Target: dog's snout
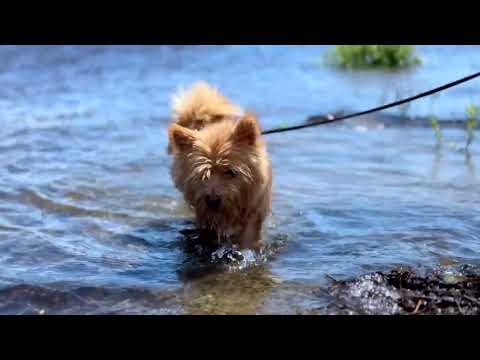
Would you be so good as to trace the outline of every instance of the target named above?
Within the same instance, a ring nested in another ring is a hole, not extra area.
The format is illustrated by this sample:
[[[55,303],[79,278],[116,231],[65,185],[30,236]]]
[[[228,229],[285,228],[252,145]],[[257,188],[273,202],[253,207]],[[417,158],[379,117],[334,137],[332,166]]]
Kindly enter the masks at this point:
[[[221,203],[221,198],[217,195],[207,195],[205,199],[206,203],[208,208],[212,210],[216,210],[220,207]]]

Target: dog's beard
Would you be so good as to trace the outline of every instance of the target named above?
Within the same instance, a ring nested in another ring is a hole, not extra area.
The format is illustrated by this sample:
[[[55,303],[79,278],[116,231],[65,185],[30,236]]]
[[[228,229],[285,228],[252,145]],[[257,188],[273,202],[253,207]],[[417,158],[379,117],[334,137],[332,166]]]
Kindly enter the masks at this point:
[[[196,222],[199,227],[203,229],[212,231],[216,233],[220,240],[224,240],[233,237],[240,231],[244,222],[247,208],[250,201],[250,197],[253,190],[251,184],[247,182],[242,182],[237,179],[236,183],[230,181],[223,185],[223,189],[219,189],[218,193],[221,199],[221,205],[217,210],[213,210],[208,207],[205,199],[209,193],[209,190],[198,186],[199,181],[195,177],[187,178],[192,181],[187,181],[184,188],[185,199],[191,206],[195,214]]]
[[[213,231],[217,236],[219,241],[224,240],[229,240],[239,232],[242,221],[242,212],[238,205],[233,202],[227,201],[224,200],[222,207],[215,211],[210,210],[207,206],[201,203],[197,204],[194,208],[197,225],[201,228],[206,230]]]

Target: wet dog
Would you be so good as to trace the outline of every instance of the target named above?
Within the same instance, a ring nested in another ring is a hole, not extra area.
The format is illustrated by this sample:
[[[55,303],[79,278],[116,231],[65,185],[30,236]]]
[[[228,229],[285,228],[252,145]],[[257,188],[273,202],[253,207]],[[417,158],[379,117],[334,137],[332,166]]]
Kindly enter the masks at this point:
[[[242,248],[255,248],[260,244],[262,226],[271,209],[272,170],[265,143],[262,138],[257,118],[252,113],[243,113],[241,108],[233,104],[216,89],[204,82],[198,82],[186,91],[181,91],[174,96],[172,102],[174,118],[168,131],[169,139],[169,151],[174,157],[171,173],[175,185],[183,194],[186,201],[194,211],[196,223],[200,228],[215,233],[219,243],[226,242],[238,245]]]

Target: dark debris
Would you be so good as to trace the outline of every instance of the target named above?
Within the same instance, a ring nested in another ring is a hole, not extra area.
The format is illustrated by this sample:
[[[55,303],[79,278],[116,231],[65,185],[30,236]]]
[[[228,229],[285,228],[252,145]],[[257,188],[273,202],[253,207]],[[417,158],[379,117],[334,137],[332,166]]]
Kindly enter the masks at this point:
[[[414,270],[406,268],[395,269],[387,273],[378,272],[362,276],[358,279],[334,282],[327,292],[331,296],[336,300],[321,312],[329,314],[419,314],[433,315],[437,314],[460,315],[480,315],[480,271],[467,265],[453,271],[437,270],[423,276],[417,274]]]

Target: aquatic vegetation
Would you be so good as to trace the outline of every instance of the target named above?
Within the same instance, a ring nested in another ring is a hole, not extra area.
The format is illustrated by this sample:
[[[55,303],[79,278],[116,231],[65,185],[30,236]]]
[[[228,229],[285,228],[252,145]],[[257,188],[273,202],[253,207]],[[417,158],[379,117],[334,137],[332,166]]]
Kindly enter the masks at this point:
[[[387,273],[379,272],[364,275],[350,280],[334,281],[327,291],[332,296],[336,298],[336,302],[316,311],[320,314],[327,314],[398,315],[415,315],[419,314],[428,315],[444,314],[455,315],[480,315],[480,289],[477,285],[480,279],[478,268],[470,265],[457,265],[432,269],[422,275],[411,268],[396,268]]]
[[[337,45],[333,51],[327,54],[327,61],[339,67],[355,69],[368,68],[401,69],[410,67],[416,65],[421,64],[421,59],[416,53],[415,46],[411,45]]]
[[[478,107],[472,104],[466,107],[467,118],[465,132],[466,142],[465,147],[462,147],[457,144],[450,142],[444,142],[441,130],[438,119],[435,115],[431,117],[431,126],[434,131],[437,147],[441,146],[444,143],[451,149],[463,152],[468,152],[469,147],[473,143],[475,136],[475,132],[477,124]]]
[[[466,136],[467,137],[466,142],[466,148],[468,149],[471,144],[473,143],[474,139],[474,133],[476,128],[477,122],[478,107],[477,107],[473,105],[469,105],[466,110],[468,117],[467,121]]]
[[[438,118],[436,116],[432,116],[431,120],[431,124],[433,129],[435,133],[436,142],[438,147],[441,143],[442,139],[442,135],[441,130],[439,124]]]

